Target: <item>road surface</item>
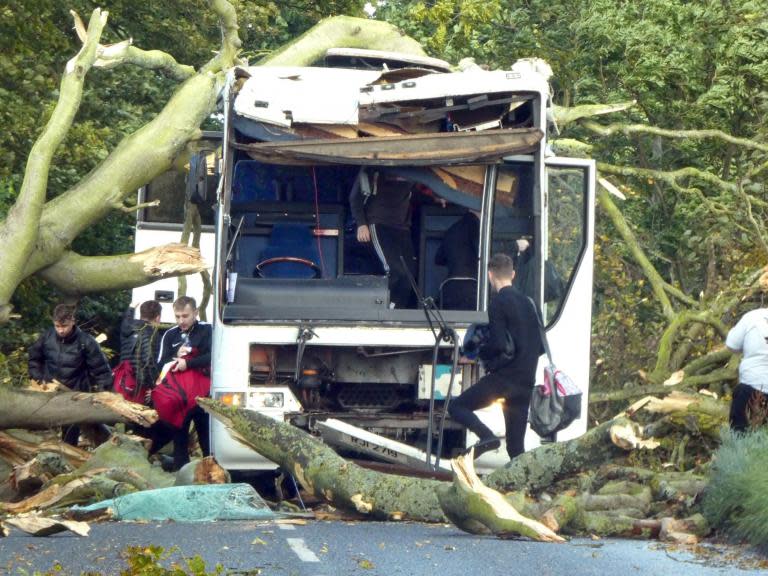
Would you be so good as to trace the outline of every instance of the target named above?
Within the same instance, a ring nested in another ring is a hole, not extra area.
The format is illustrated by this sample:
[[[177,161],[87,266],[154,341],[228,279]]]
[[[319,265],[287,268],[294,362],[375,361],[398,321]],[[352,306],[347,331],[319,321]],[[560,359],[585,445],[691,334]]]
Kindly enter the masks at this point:
[[[574,539],[565,544],[545,544],[522,540],[502,540],[465,534],[452,526],[400,523],[308,521],[305,525],[239,521],[189,524],[173,523],[138,523],[114,522],[94,524],[90,536],[82,538],[66,532],[42,539],[28,536],[14,529],[9,537],[0,540],[0,574],[15,575],[51,570],[58,563],[63,568],[55,574],[78,576],[82,573],[116,575],[126,566],[120,554],[128,546],[158,545],[167,549],[177,547],[176,559],[200,554],[210,572],[218,562],[224,569],[223,574],[313,576],[380,575],[494,576],[607,575],[614,576],[671,575],[675,576],[746,575],[768,574],[768,570],[755,568],[755,556],[750,564],[738,566],[746,553],[740,549],[728,548],[703,556],[668,547],[652,541]]]

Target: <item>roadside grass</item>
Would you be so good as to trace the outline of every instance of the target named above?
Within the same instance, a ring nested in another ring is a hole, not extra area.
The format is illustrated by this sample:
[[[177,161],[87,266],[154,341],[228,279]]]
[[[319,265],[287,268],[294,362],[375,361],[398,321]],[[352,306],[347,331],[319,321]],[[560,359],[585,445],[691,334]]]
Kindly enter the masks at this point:
[[[715,454],[711,468],[709,484],[702,503],[703,512],[711,526],[727,537],[746,541],[763,551],[768,550],[768,427],[763,426],[754,431],[743,434],[735,433],[729,430],[723,432],[721,445]]]

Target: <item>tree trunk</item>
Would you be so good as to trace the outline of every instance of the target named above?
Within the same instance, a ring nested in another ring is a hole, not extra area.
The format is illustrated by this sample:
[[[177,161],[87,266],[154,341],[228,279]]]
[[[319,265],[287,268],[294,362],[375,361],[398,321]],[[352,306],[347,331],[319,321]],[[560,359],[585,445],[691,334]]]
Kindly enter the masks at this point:
[[[0,412],[0,429],[18,428],[39,429],[76,424],[110,424],[118,422],[131,422],[147,427],[157,421],[157,413],[150,408],[125,400],[122,396],[109,392],[92,393],[76,392],[61,392],[47,393],[0,386],[0,405],[4,407]]]
[[[611,429],[616,426],[625,426],[631,423],[626,418],[617,418],[597,426],[578,438],[562,442],[544,444],[538,448],[520,455],[504,467],[493,472],[485,480],[487,486],[498,490],[507,491],[525,490],[536,492],[549,487],[559,479],[585,471],[594,469],[615,458],[626,454],[625,450],[613,444],[611,437]]]
[[[254,411],[226,407],[209,399],[197,400],[207,412],[223,422],[235,438],[292,474],[301,485],[312,495],[322,498],[338,508],[354,511],[372,518],[388,520],[413,520],[429,522],[443,522],[447,520],[440,507],[436,489],[445,483],[431,480],[384,474],[365,469],[338,456],[335,451],[319,440],[295,427]]]
[[[449,483],[380,473],[365,469],[338,456],[333,449],[298,428],[254,411],[228,407],[209,399],[198,399],[198,403],[209,413],[224,423],[233,437],[294,475],[310,494],[324,499],[334,506],[380,519],[443,522],[448,519],[464,530],[475,533],[492,533],[500,536],[515,533],[542,540],[557,541],[558,537],[534,521],[519,514],[500,493],[482,484],[474,473],[474,468],[462,459],[454,459],[454,483]],[[548,487],[556,478],[597,467],[609,459],[626,451],[612,446],[611,428],[629,425],[625,419],[617,419],[579,438],[562,444],[545,445],[519,457],[507,467],[490,475],[497,489],[508,491],[512,485],[521,490]]]

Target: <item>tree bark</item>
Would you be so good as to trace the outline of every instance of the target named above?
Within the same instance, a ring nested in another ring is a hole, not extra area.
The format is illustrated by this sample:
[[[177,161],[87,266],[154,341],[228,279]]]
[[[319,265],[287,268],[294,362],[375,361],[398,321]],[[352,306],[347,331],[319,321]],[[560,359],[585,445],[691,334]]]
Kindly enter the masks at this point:
[[[217,87],[222,83],[224,71],[240,61],[236,56],[240,46],[234,9],[227,0],[210,0],[211,9],[219,15],[222,32],[222,45],[216,56],[197,74],[159,51],[145,52],[132,47],[129,42],[108,46],[99,45],[99,40],[108,15],[98,9],[93,12],[87,31],[75,14],[75,27],[83,43],[82,49],[67,65],[61,84],[59,100],[50,121],[33,146],[28,161],[20,195],[4,221],[0,225],[0,244],[15,247],[0,254],[0,268],[4,273],[0,282],[0,323],[8,321],[10,314],[9,301],[19,283],[25,278],[47,268],[48,279],[59,280],[65,292],[77,294],[86,292],[90,283],[67,275],[55,265],[63,257],[68,257],[63,266],[73,263],[86,266],[68,251],[73,240],[84,230],[112,210],[142,185],[171,167],[174,160],[199,133],[199,127],[214,108]],[[69,130],[81,100],[85,74],[93,66],[109,68],[125,63],[162,70],[177,78],[188,78],[154,120],[123,140],[106,160],[70,190],[46,203],[48,171],[54,152]],[[124,269],[115,269],[114,282],[96,282],[102,289],[133,287],[155,279],[153,275],[139,274],[129,266]],[[77,288],[72,285],[73,279],[81,284]]]

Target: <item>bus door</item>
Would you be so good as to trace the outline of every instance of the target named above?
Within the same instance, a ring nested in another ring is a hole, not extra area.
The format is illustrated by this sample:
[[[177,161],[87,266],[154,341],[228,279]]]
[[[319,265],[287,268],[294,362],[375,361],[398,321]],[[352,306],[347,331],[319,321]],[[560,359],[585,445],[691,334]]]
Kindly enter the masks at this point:
[[[575,437],[586,431],[586,408],[589,380],[594,237],[595,163],[591,160],[552,157],[544,160],[543,167],[532,156],[508,157],[499,167],[492,216],[490,254],[502,252],[514,257],[516,268],[515,286],[536,302],[543,315],[548,339],[555,363],[580,386],[584,394],[583,418],[558,435],[558,440]],[[538,440],[534,433],[526,436],[526,444],[536,445]],[[545,358],[542,357],[536,380],[541,382]]]
[[[559,441],[577,437],[587,430],[587,409],[590,368],[591,320],[593,295],[594,217],[596,169],[594,160],[552,157],[545,160],[545,186],[541,225],[544,244],[539,263],[542,282],[539,302],[544,301],[543,311],[547,337],[555,363],[579,385],[583,393],[582,418],[557,435]],[[536,378],[541,379],[541,369]]]

